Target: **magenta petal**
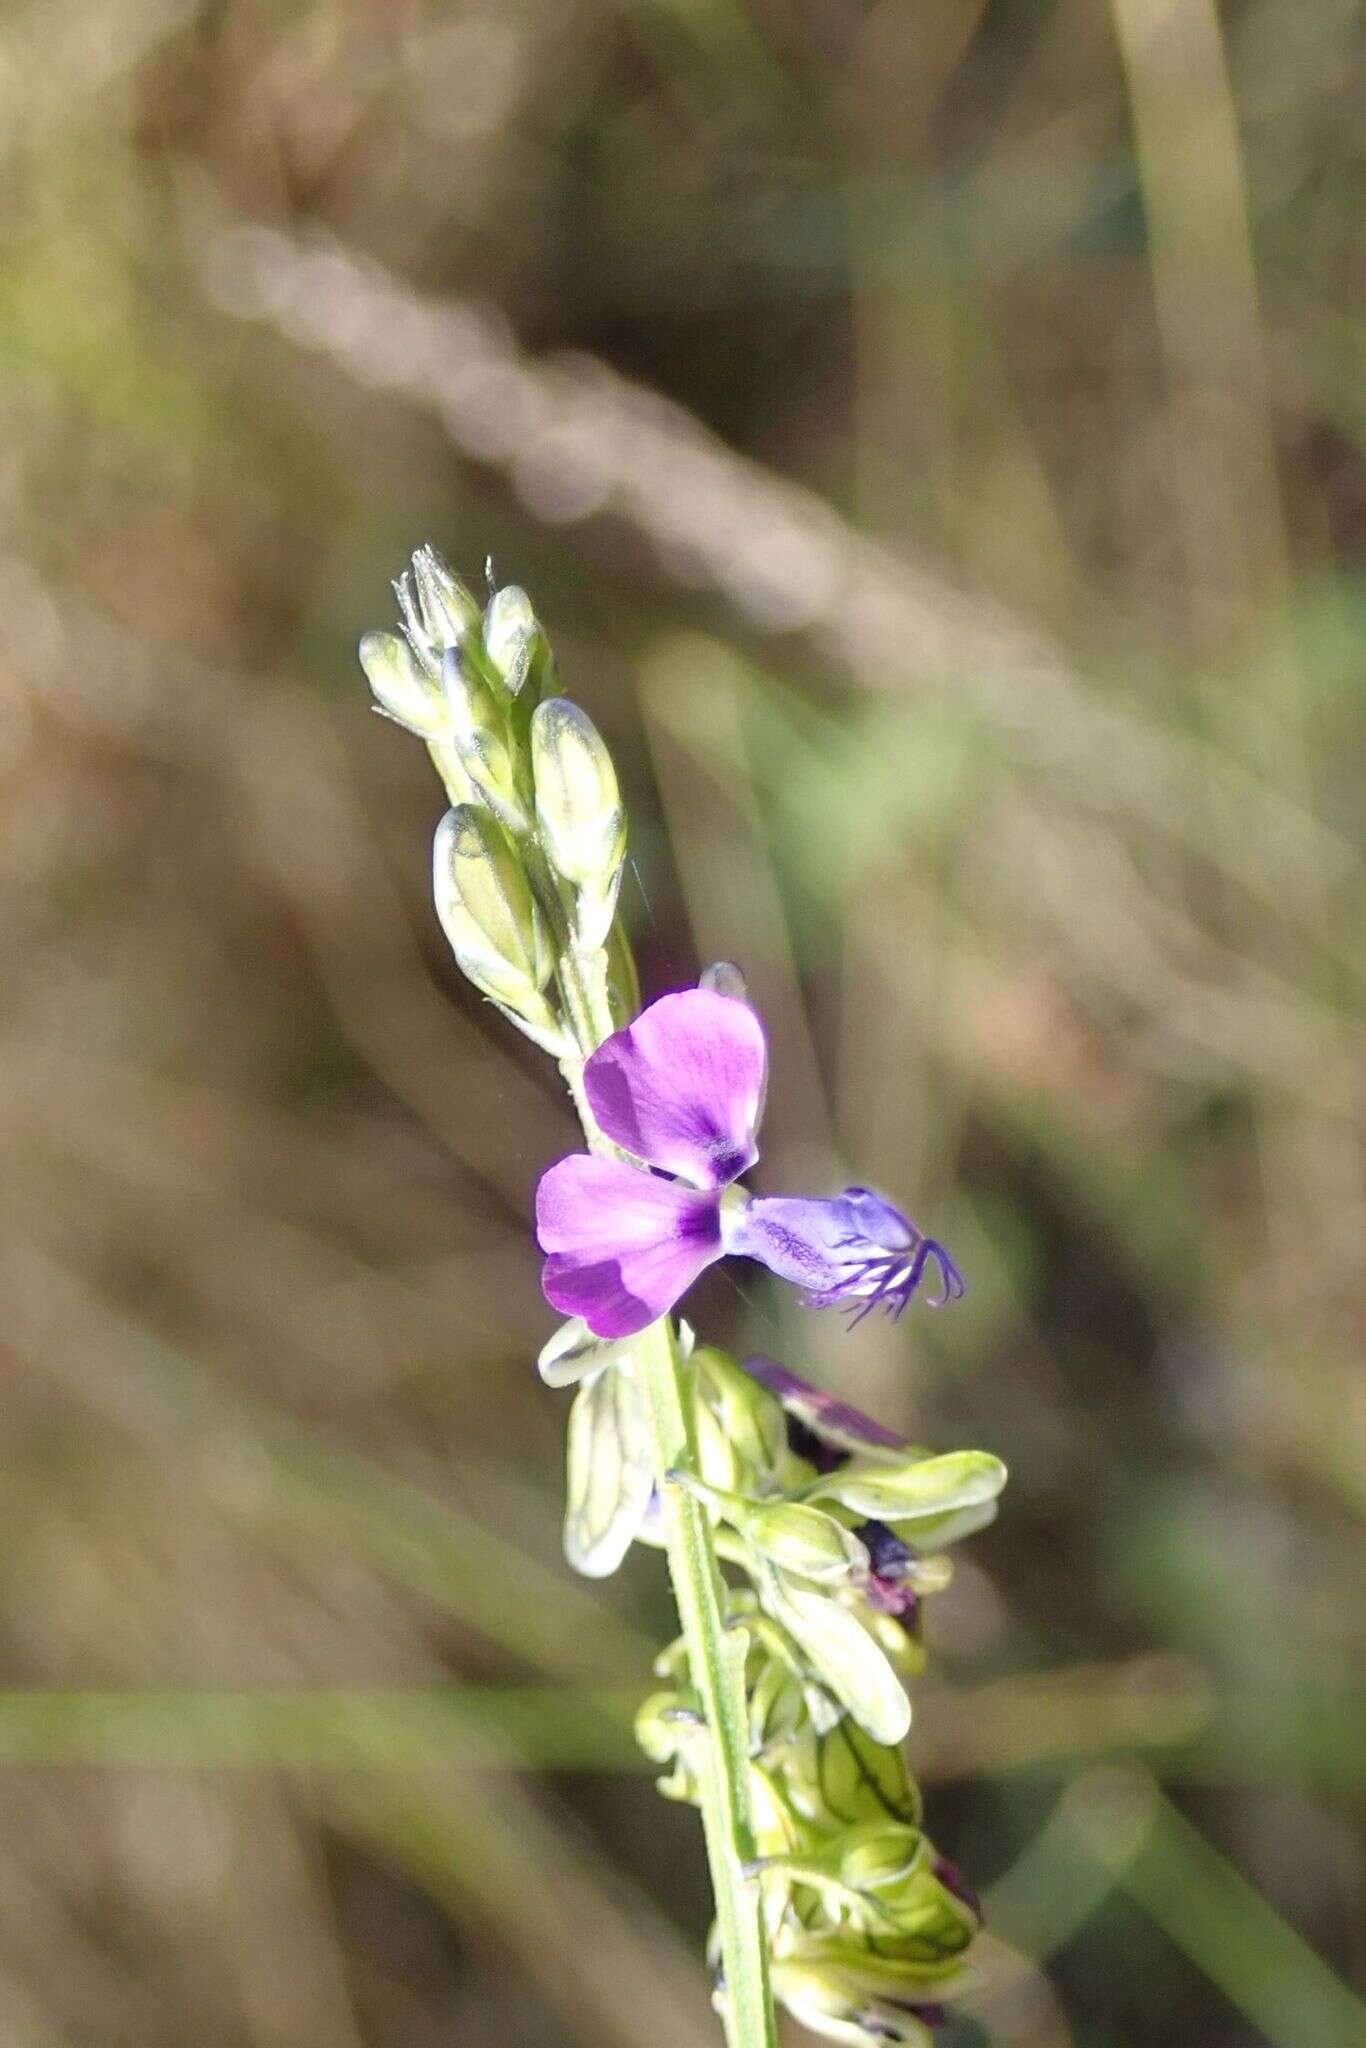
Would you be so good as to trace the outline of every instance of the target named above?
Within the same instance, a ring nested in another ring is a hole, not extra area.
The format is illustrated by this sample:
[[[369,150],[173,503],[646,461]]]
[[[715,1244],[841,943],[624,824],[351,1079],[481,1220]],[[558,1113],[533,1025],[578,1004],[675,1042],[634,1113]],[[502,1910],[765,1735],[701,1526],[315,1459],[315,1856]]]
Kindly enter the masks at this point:
[[[720,1187],[744,1172],[757,1158],[755,1134],[762,1106],[766,1072],[766,1048],[761,1022],[747,1004],[702,988],[662,997],[647,1008],[632,1025],[608,1039],[585,1063],[584,1087],[595,1117],[608,1138],[653,1166],[676,1174],[698,1187]]]
[[[670,1310],[708,1265],[721,1255],[717,1197],[662,1180],[625,1163],[577,1153],[557,1163],[541,1178],[536,1197],[538,1242],[547,1255],[541,1282],[548,1301],[564,1314],[581,1316],[595,1335],[609,1339],[631,1335]]]

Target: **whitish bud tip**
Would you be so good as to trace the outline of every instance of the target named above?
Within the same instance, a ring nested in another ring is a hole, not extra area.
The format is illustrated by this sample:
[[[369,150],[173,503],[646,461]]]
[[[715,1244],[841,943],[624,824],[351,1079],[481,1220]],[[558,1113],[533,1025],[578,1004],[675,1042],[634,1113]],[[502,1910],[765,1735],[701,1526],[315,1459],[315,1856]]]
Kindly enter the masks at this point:
[[[359,644],[359,658],[377,704],[388,716],[426,738],[443,732],[447,717],[441,694],[421,667],[408,641],[393,632],[374,631],[364,634]]]
[[[741,1001],[747,1001],[747,984],[742,969],[735,963],[728,960],[719,960],[706,967],[699,979],[699,988]]]

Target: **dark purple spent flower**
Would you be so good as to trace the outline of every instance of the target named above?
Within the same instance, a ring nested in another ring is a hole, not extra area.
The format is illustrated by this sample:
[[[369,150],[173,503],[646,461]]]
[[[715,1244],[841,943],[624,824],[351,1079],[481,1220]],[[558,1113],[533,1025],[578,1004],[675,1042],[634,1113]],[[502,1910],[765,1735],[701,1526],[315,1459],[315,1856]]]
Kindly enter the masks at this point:
[[[758,1353],[745,1359],[745,1370],[777,1396],[787,1413],[825,1445],[849,1455],[866,1446],[897,1452],[908,1448],[908,1440],[774,1360]]]
[[[788,1448],[796,1456],[811,1464],[817,1473],[824,1476],[837,1471],[849,1461],[853,1453],[839,1449],[818,1437],[814,1431],[796,1415],[786,1414],[784,1418]]]
[[[854,1533],[868,1550],[872,1569],[876,1576],[890,1580],[900,1580],[906,1577],[914,1561],[914,1552],[885,1523],[875,1520],[868,1520],[856,1526]]]
[[[853,1532],[869,1552],[871,1572],[860,1584],[863,1594],[873,1608],[905,1622],[913,1620],[919,1606],[918,1592],[907,1580],[914,1554],[890,1528],[878,1521],[868,1521],[856,1526]]]

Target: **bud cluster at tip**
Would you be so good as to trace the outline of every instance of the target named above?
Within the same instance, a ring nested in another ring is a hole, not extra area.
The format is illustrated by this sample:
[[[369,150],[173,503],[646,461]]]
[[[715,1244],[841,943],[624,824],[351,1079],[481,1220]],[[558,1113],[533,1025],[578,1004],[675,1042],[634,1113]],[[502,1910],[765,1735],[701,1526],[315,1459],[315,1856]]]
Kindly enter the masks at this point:
[[[379,711],[426,742],[453,804],[436,835],[433,870],[437,913],[460,969],[524,1033],[561,1058],[575,1050],[574,993],[602,990],[613,1027],[629,1022],[640,1002],[634,964],[616,913],[626,842],[626,822],[610,752],[586,711],[556,691],[556,664],[526,593],[515,585],[496,589],[483,609],[434,548],[421,547],[395,585],[402,630],[369,632],[360,640],[360,659]]]

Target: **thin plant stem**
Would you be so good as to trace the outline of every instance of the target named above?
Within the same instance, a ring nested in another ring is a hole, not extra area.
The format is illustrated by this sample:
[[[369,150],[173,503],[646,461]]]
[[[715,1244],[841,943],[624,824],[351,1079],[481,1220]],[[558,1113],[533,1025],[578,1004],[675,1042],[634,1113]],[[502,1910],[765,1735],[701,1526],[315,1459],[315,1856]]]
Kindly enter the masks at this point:
[[[702,1818],[715,1905],[724,1989],[720,2003],[729,2048],[777,2048],[761,1891],[741,1868],[756,1855],[749,1796],[748,1721],[743,1671],[748,1637],[726,1627],[723,1589],[711,1524],[701,1502],[664,1476],[672,1471],[696,1471],[696,1449],[673,1320],[664,1316],[641,1333],[635,1348],[652,1428],[655,1482],[661,1497],[667,1561],[692,1680],[702,1705],[709,1755],[703,1781]],[[584,969],[586,962],[561,954],[561,979],[575,1031],[585,1056],[611,1032],[601,977]],[[617,1151],[599,1130],[583,1089],[579,1062],[561,1063],[591,1150],[612,1155]]]
[[[665,1317],[642,1333],[638,1356],[652,1424],[656,1478],[661,1490],[668,1564],[694,1686],[701,1700],[710,1750],[703,1788],[702,1817],[716,1907],[725,1987],[722,2009],[730,2048],[776,2048],[776,2030],[768,1974],[768,1958],[759,1886],[742,1875],[742,1865],[755,1857],[748,1793],[748,1736],[744,1673],[747,1636],[726,1630],[721,1583],[709,1520],[701,1504],[680,1486],[663,1481],[666,1471],[695,1469],[695,1450],[672,1323]]]

